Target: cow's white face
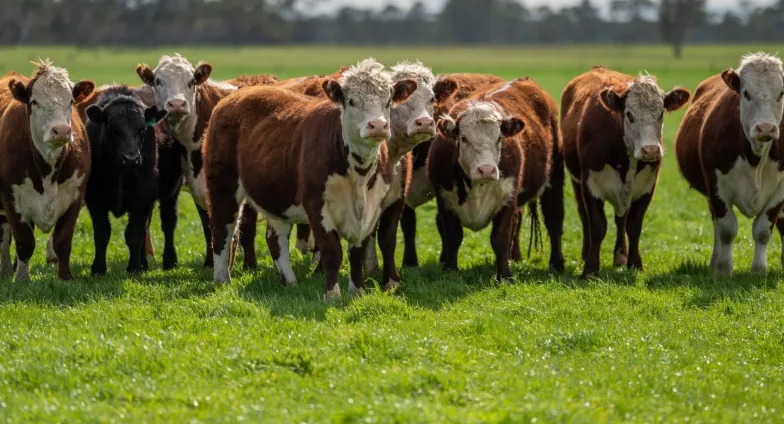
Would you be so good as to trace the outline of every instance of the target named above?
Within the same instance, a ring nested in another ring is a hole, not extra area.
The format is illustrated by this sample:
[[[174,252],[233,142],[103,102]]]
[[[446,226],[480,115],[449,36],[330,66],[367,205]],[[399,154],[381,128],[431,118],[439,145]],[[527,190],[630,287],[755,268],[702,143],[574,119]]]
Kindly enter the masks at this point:
[[[82,81],[74,85],[70,80],[67,70],[53,66],[48,60],[36,64],[40,67],[31,81],[26,87],[21,81],[13,80],[9,81],[9,87],[17,100],[27,105],[29,116],[29,124],[32,138],[36,147],[48,162],[54,160],[62,147],[73,140],[73,135],[71,118],[72,106],[81,101],[92,93],[95,87],[93,81]]]
[[[740,119],[744,133],[754,153],[760,156],[770,146],[770,142],[779,138],[780,134],[780,124],[782,117],[782,97],[784,97],[784,81],[782,77],[782,64],[779,58],[762,53],[756,53],[744,57],[741,62],[741,66],[738,72],[730,69],[722,72],[722,78],[729,87],[740,95]]]
[[[167,120],[176,122],[195,114],[197,86],[206,82],[211,74],[212,68],[208,63],[201,63],[194,69],[193,65],[185,58],[176,53],[174,57],[164,56],[160,59],[158,66],[152,71],[147,65],[137,65],[137,73],[145,84],[152,86],[155,90],[155,97],[156,105],[160,110],[164,110],[168,113]]]
[[[344,141],[360,155],[367,156],[383,141],[390,137],[390,116],[393,103],[400,103],[406,100],[417,87],[416,81],[406,80],[394,84],[382,65],[372,59],[367,59],[344,71],[340,81],[328,80],[324,82],[323,87],[328,97],[341,107],[341,124],[343,129]]]
[[[654,162],[660,160],[663,155],[662,135],[664,111],[673,111],[678,109],[688,102],[690,94],[687,90],[677,88],[665,94],[658,86],[654,78],[646,75],[641,75],[630,84],[625,92],[621,94],[616,93],[612,88],[607,88],[601,91],[600,100],[606,109],[622,114],[623,124],[624,141],[629,152],[638,160]]]
[[[523,130],[525,124],[520,119],[512,117],[504,120],[493,104],[483,101],[471,101],[466,109],[455,118],[450,116],[443,116],[439,123],[439,131],[443,138],[456,141],[458,152],[458,162],[465,173],[475,182],[482,182],[498,180],[500,176],[499,167],[501,156],[503,138],[515,136]]]
[[[406,102],[393,106],[391,114],[392,135],[402,138],[409,142],[407,147],[412,148],[418,144],[428,140],[436,134],[434,115],[435,96],[433,89],[435,78],[431,70],[420,63],[402,63],[393,67],[392,80],[397,82],[409,79],[416,81],[417,87]]]

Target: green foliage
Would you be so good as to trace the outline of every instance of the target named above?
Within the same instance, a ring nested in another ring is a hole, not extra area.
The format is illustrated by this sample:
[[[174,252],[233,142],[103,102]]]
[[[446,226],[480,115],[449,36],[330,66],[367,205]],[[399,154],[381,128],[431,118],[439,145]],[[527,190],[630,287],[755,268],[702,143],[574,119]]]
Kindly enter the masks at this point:
[[[177,240],[182,267],[164,274],[158,261],[150,273],[130,278],[124,271],[127,254],[122,235],[124,220],[114,220],[107,278],[88,278],[93,251],[91,222],[83,210],[74,239],[74,282],[56,282],[54,269],[45,265],[45,235],[38,234],[30,283],[0,282],[0,422],[17,422],[485,422],[781,422],[784,418],[784,297],[778,283],[781,278],[780,243],[774,239],[769,250],[771,273],[762,277],[748,274],[753,251],[750,220],[742,219],[735,251],[736,277],[720,278],[706,268],[712,248],[712,230],[706,201],[683,182],[672,154],[672,140],[684,111],[666,116],[664,169],[645,223],[641,246],[646,272],[634,273],[611,268],[614,227],[604,240],[601,277],[585,281],[575,278],[582,266],[579,256],[581,231],[568,182],[564,244],[568,272],[560,276],[546,273],[547,251],[513,266],[515,281],[496,285],[488,232],[467,233],[460,255],[461,272],[443,273],[437,263],[440,241],[433,225],[434,204],[419,209],[419,250],[422,268],[402,270],[403,286],[393,295],[371,289],[365,298],[345,298],[327,307],[322,303],[323,275],[311,275],[313,264],[297,252],[292,259],[300,286],[284,289],[265,250],[262,222],[257,242],[261,266],[254,274],[236,268],[232,285],[213,285],[210,273],[202,271],[203,235],[191,199],[183,193]],[[737,64],[740,54],[761,46],[687,47],[681,61],[670,61],[667,47],[628,48],[430,49],[300,49],[178,49],[192,60],[211,60],[216,78],[270,72],[286,77],[328,72],[371,55],[390,65],[401,59],[420,59],[438,71],[492,72],[507,78],[530,75],[558,99],[566,82],[596,63],[630,72],[649,70],[666,90],[678,84],[693,90],[703,78]],[[98,83],[138,82],[133,67],[176,49],[150,50],[0,49],[0,70],[32,71],[27,60],[47,56],[70,70],[73,79],[92,78]],[[153,221],[153,242],[159,254],[163,243],[157,214]],[[345,290],[349,273],[344,263],[340,283]],[[366,285],[373,287],[380,275],[370,275]]]

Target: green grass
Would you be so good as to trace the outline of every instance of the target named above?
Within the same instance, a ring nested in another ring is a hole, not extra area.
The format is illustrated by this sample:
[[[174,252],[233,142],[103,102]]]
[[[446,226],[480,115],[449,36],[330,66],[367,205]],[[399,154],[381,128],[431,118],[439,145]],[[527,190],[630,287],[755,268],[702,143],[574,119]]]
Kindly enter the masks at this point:
[[[236,268],[232,285],[218,287],[201,268],[204,241],[191,198],[183,194],[177,239],[182,267],[166,274],[159,269],[131,279],[124,272],[127,255],[122,236],[123,220],[115,220],[108,278],[88,278],[93,252],[91,223],[84,210],[74,237],[74,282],[56,282],[54,269],[45,265],[45,235],[39,234],[30,283],[0,282],[0,421],[105,422],[239,421],[300,422],[777,422],[784,420],[784,319],[779,240],[775,237],[769,250],[771,272],[765,276],[748,275],[753,250],[749,220],[742,219],[735,249],[736,277],[715,277],[706,267],[712,248],[712,229],[706,201],[687,186],[677,170],[671,144],[683,111],[668,116],[665,124],[666,156],[658,190],[646,218],[641,246],[646,272],[634,273],[610,268],[615,226],[611,226],[603,247],[601,278],[584,281],[575,278],[582,266],[579,255],[581,233],[571,189],[567,187],[564,245],[568,271],[561,276],[546,273],[546,250],[513,267],[515,281],[496,285],[488,232],[468,233],[460,253],[461,272],[443,274],[436,262],[441,242],[433,228],[434,204],[419,209],[420,269],[402,269],[403,287],[392,295],[373,290],[364,298],[345,298],[329,306],[322,305],[323,276],[312,276],[310,260],[294,252],[298,288],[281,288],[259,231],[260,271],[252,274]],[[46,56],[71,69],[72,79],[139,83],[133,68],[139,62],[156,63],[159,54],[179,51],[193,60],[210,60],[216,79],[268,71],[285,77],[328,72],[372,54],[389,65],[401,59],[420,59],[439,72],[463,71],[492,72],[504,77],[533,76],[557,99],[566,82],[592,65],[602,64],[629,72],[648,70],[666,90],[680,84],[692,90],[703,78],[737,64],[741,54],[761,46],[687,47],[682,61],[672,60],[666,47],[427,48],[172,48],[155,50],[34,48],[0,49],[0,70],[32,71],[27,61]],[[156,215],[153,236],[158,253],[163,249],[160,225]],[[348,263],[344,263],[340,280],[345,292]],[[781,46],[763,46],[766,51],[779,51]]]

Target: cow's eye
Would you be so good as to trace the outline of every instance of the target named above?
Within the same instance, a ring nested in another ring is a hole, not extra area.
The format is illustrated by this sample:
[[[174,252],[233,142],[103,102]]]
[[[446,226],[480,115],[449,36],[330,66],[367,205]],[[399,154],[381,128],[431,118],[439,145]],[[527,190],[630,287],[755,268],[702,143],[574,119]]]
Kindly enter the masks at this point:
[[[747,93],[749,92],[744,90],[743,94],[745,98],[747,101],[751,101],[751,97],[749,93]]]
[[[392,100],[389,100],[387,104],[386,108],[389,109],[392,107]]]
[[[780,102],[784,96],[784,92],[781,92],[779,96],[778,97],[777,101],[779,101]]]
[[[631,112],[626,112],[626,117],[629,121],[630,123],[634,123],[635,121],[633,115],[632,116]]]
[[[462,143],[466,143],[467,141],[466,137],[464,136],[460,136],[458,140]]]
[[[196,84],[196,80],[194,79],[193,79],[189,81],[188,86],[189,88],[193,88]]]
[[[161,86],[162,84],[162,80],[161,82],[160,78],[156,78],[155,81],[155,85],[157,86]]]
[[[38,102],[35,100],[31,100],[29,104],[32,108],[32,106],[38,106]]]
[[[660,116],[659,121],[663,120],[664,115],[664,111],[662,111]]]
[[[352,99],[348,99],[348,106],[353,107],[355,107],[355,101]]]

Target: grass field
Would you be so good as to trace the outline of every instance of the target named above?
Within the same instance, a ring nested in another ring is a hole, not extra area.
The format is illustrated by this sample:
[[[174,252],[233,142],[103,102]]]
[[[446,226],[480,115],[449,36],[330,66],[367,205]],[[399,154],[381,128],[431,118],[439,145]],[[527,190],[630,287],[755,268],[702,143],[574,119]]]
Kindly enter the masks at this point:
[[[183,193],[177,237],[181,268],[164,274],[159,268],[133,279],[124,274],[127,254],[122,235],[123,221],[115,219],[108,278],[88,278],[93,252],[91,222],[84,210],[74,240],[74,282],[56,282],[54,269],[45,265],[45,235],[39,233],[31,283],[0,282],[0,422],[121,422],[304,422],[784,422],[784,314],[779,237],[775,237],[769,248],[770,274],[760,277],[748,274],[753,251],[749,219],[741,219],[735,250],[736,276],[717,277],[706,267],[712,248],[712,228],[706,201],[687,186],[677,170],[671,143],[684,111],[666,117],[664,166],[657,192],[646,218],[641,246],[646,272],[634,273],[610,268],[615,229],[611,224],[603,246],[601,279],[577,280],[582,265],[579,255],[581,232],[570,185],[567,189],[564,246],[568,271],[561,276],[546,273],[546,251],[514,266],[515,281],[496,285],[488,232],[468,233],[460,253],[461,272],[444,274],[436,262],[441,243],[433,224],[434,205],[423,206],[419,214],[420,269],[402,269],[403,287],[392,295],[373,290],[364,298],[346,298],[329,306],[322,305],[323,275],[312,276],[310,260],[294,252],[298,288],[282,288],[259,232],[260,271],[252,274],[236,268],[231,286],[213,285],[211,272],[201,271],[203,238],[191,198]],[[568,80],[597,63],[628,72],[650,71],[666,90],[681,84],[692,91],[703,78],[738,63],[741,53],[758,50],[779,51],[781,46],[686,47],[683,60],[673,60],[667,47],[633,47],[427,48],[271,48],[263,49],[171,48],[150,50],[34,48],[0,49],[0,72],[33,70],[28,61],[45,56],[70,69],[72,78],[138,84],[134,69],[141,61],[154,65],[161,54],[179,51],[192,60],[210,60],[216,79],[243,73],[271,72],[283,77],[324,73],[371,55],[390,65],[402,59],[420,59],[437,72],[489,72],[508,78],[531,75],[557,99]],[[161,227],[156,215],[153,235],[157,252],[162,251]],[[346,262],[340,276],[344,294],[348,276]]]

